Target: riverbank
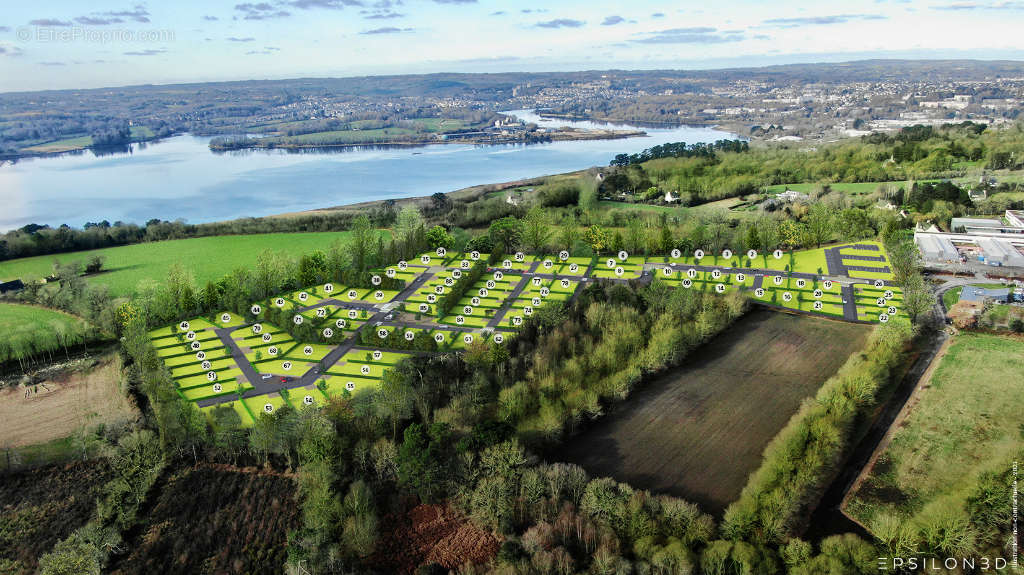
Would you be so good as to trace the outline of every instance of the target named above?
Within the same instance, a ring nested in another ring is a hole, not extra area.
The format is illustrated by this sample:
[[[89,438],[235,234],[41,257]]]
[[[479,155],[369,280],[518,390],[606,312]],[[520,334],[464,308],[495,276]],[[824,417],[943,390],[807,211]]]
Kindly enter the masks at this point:
[[[319,141],[315,138],[294,137],[286,139],[274,137],[219,141],[215,139],[210,141],[209,147],[212,152],[225,152],[248,149],[283,150],[305,150],[357,148],[371,146],[415,147],[436,144],[463,144],[486,145],[533,144],[567,141],[610,140],[646,136],[647,132],[643,130],[587,129],[566,128],[557,130],[541,132],[528,131],[507,133],[486,131],[442,134],[438,135],[432,134],[412,139],[402,136],[391,139],[372,138],[363,140],[337,141]]]

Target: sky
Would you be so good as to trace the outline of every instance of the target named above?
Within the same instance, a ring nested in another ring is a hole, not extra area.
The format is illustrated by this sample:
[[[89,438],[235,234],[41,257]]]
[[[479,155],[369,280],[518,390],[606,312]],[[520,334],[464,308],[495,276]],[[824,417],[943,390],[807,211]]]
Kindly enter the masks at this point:
[[[1024,59],[1024,0],[909,0],[672,2],[585,0],[283,0],[136,2],[129,0],[49,0],[40,3],[3,0],[0,15],[0,92],[209,81],[445,72],[561,71],[587,69],[713,68],[883,58],[931,58]]]

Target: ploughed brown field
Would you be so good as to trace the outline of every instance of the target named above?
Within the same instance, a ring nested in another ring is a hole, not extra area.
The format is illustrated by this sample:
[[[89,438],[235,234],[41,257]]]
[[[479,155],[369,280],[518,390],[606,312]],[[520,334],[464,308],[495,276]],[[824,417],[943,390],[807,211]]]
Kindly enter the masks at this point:
[[[869,332],[869,326],[754,309],[704,347],[694,352],[683,365],[642,384],[625,402],[577,436],[568,440],[555,458],[580,464],[593,476],[610,476],[638,488],[678,496],[697,503],[710,513],[719,514],[738,497],[749,476],[760,465],[763,450],[797,410],[804,399],[813,396],[822,383],[836,372],[852,353],[861,349]]]

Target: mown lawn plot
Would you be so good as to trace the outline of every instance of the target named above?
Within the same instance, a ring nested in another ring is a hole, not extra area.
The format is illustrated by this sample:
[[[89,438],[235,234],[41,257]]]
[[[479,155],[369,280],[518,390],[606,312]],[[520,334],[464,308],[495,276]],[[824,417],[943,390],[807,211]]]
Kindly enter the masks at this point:
[[[1024,341],[1016,337],[962,332],[955,337],[930,379],[918,389],[905,418],[896,427],[890,443],[880,455],[864,481],[848,500],[845,510],[871,530],[882,513],[894,516],[902,523],[923,525],[943,516],[965,521],[982,520],[978,517],[967,517],[966,501],[976,490],[980,474],[988,471],[1007,474],[1022,454],[1024,400],[1019,377],[1024,371]],[[1009,484],[1005,484],[1005,496],[993,494],[988,497],[998,497],[1005,523],[1004,530],[1010,530],[1011,501]]]
[[[232,333],[233,338],[245,355],[247,360],[251,363],[282,356],[288,353],[297,343],[289,334],[268,323],[263,323],[261,333],[257,334],[252,333],[251,328],[243,328]]]
[[[875,322],[886,321],[890,318],[897,317],[907,317],[903,304],[903,295],[901,289],[896,286],[875,287],[872,285],[854,284],[855,300],[857,307],[858,319]]]
[[[608,279],[630,279],[638,277],[642,274],[642,270],[644,258],[640,256],[629,256],[622,258],[623,253],[616,255],[609,255],[596,258],[593,271],[590,277]]]
[[[475,252],[467,252],[465,253],[451,253],[447,254],[444,260],[445,267],[467,271],[478,261],[487,261],[490,254]]]
[[[291,407],[290,403],[278,392],[247,398],[242,400],[250,411],[258,418],[261,414],[270,414],[286,406]]]
[[[282,354],[276,357],[253,363],[252,366],[259,374],[270,374],[280,377],[300,377],[312,368],[318,365],[317,361],[313,360],[293,359]],[[295,346],[301,348],[302,344]],[[301,350],[297,353],[301,354]]]
[[[243,401],[233,401],[225,403],[200,408],[200,411],[211,421],[215,420],[215,412],[222,410],[229,410],[234,412],[237,417],[238,424],[244,427],[249,427],[254,423],[253,414],[250,413]]]
[[[850,354],[860,349],[870,328],[862,325],[828,321],[759,309],[749,313],[716,338],[693,353],[683,365],[641,386],[631,398],[577,437],[568,441],[558,454],[561,459],[581,464],[594,476],[610,476],[638,487],[680,496],[697,503],[710,512],[720,513],[741,491],[751,473],[761,464],[762,451],[804,401],[843,364]]]
[[[307,362],[313,361],[318,362],[322,359],[335,348],[335,346],[319,344],[300,344],[295,346],[285,355],[285,359],[297,360]]]

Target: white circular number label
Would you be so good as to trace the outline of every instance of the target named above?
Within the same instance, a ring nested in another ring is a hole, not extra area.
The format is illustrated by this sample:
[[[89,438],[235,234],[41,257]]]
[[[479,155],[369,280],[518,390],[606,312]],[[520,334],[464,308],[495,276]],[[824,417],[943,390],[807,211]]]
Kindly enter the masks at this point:
[[[787,302],[791,301],[793,297],[791,293],[789,292],[784,292],[783,295],[783,300]]]
[[[463,337],[464,343],[468,344],[472,343],[474,339],[472,334],[471,334],[466,333]]]
[[[323,290],[325,293],[329,293],[333,292],[334,288],[333,284],[329,283],[328,283],[323,286]],[[393,275],[394,271],[395,270],[389,270]]]
[[[260,305],[256,304],[251,307],[251,313],[254,315],[259,315],[262,311],[262,309]]]
[[[187,321],[182,321],[179,325],[180,330],[184,330],[186,331],[190,329],[190,323]]]
[[[704,256],[705,254],[703,250],[697,249],[699,250],[695,250],[694,254],[694,258],[697,260],[701,260]]]
[[[282,298],[277,298],[275,301],[275,305],[278,307],[283,307],[285,304],[285,300]]]
[[[776,259],[781,259],[783,256],[783,251],[778,249],[773,252],[773,257]]]
[[[569,252],[565,250],[563,250],[559,252],[558,256],[560,260],[564,261],[568,259],[569,257]]]
[[[305,395],[303,399],[303,403],[306,405],[312,405],[314,402],[314,398],[309,395]]]
[[[747,251],[747,255],[749,259],[753,259],[757,257],[757,251],[752,249]]]
[[[231,315],[227,313],[223,313],[225,314],[222,314],[221,319],[222,323],[227,323],[231,321]]]
[[[272,339],[272,334],[268,333],[266,333],[261,336],[263,342],[270,342]]]
[[[722,253],[722,257],[727,260],[732,258],[733,253],[728,249],[724,249]]]
[[[762,288],[757,288],[754,293],[756,297],[760,298],[764,297],[766,291]]]
[[[499,344],[503,343],[504,339],[503,335],[499,333],[494,335],[492,339],[495,343]]]
[[[306,345],[303,349],[303,351],[304,355],[308,356],[312,355],[314,350],[312,346]]]
[[[282,364],[282,369],[286,371],[290,370],[293,364],[289,361],[284,361]]]
[[[403,271],[407,270],[409,264],[405,261],[403,260],[398,262],[397,266],[399,270]]]
[[[385,339],[387,338],[389,334],[388,330],[382,328],[378,330],[378,337],[381,339]]]
[[[404,338],[408,341],[413,341],[415,337],[415,332],[410,331],[406,331],[404,334]]]
[[[272,356],[276,356],[279,352],[278,348],[274,346],[271,346],[268,350],[268,354]]]
[[[344,329],[345,328],[347,323],[345,319],[337,319],[335,323],[336,327],[340,329]]]
[[[334,333],[332,329],[330,328],[325,328],[323,331],[323,335],[325,338],[329,338],[333,337]]]
[[[434,335],[434,339],[437,343],[441,343],[444,342],[444,336],[442,333],[438,333]]]
[[[672,249],[670,254],[672,259],[677,259],[681,257],[681,251],[678,249]]]
[[[378,274],[377,276],[376,274],[371,277],[371,281],[372,285],[377,286],[381,285],[382,281],[382,279]]]
[[[446,256],[446,249],[443,247],[438,247],[435,252],[438,257],[442,257],[442,258]]]
[[[306,292],[302,292],[298,294],[298,299],[303,302],[306,302],[309,298],[309,294]]]
[[[293,322],[297,325],[299,325],[303,323],[304,319],[304,317],[300,315],[295,315],[293,318]]]
[[[773,279],[773,283],[776,285],[780,285],[784,282],[782,276],[774,276]]]
[[[217,373],[213,371],[209,371],[207,374],[207,377],[209,381],[215,381],[217,378]]]
[[[472,251],[470,255],[471,259],[474,260],[479,260],[480,256],[480,252],[476,251]]]
[[[348,310],[348,315],[350,319],[356,319],[358,315],[358,314],[357,310]]]

